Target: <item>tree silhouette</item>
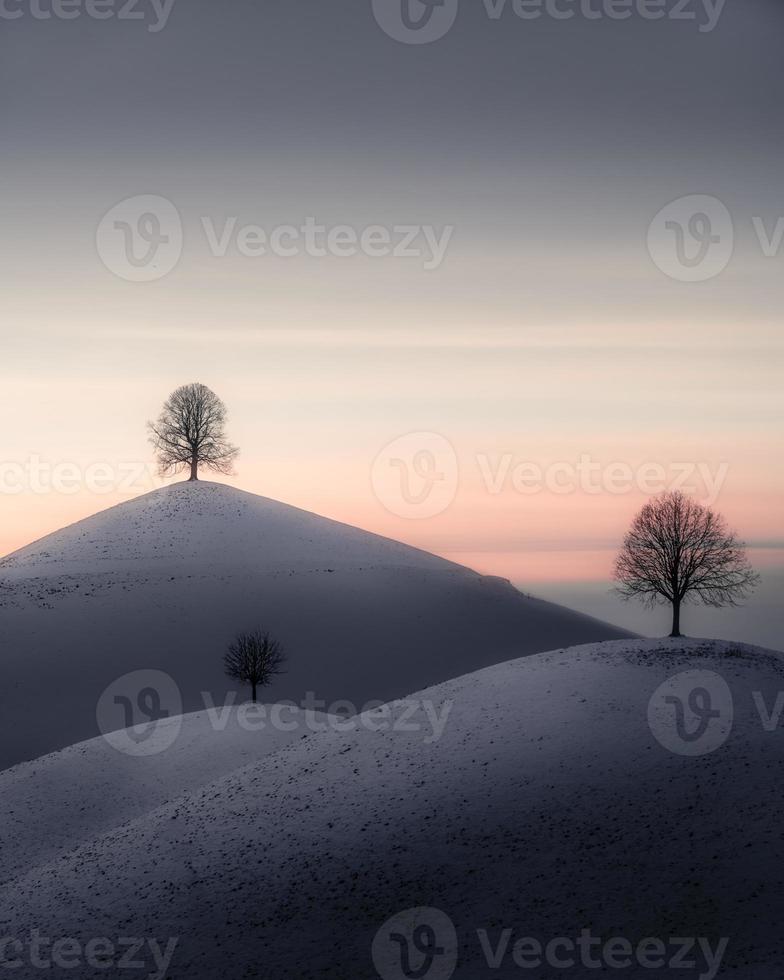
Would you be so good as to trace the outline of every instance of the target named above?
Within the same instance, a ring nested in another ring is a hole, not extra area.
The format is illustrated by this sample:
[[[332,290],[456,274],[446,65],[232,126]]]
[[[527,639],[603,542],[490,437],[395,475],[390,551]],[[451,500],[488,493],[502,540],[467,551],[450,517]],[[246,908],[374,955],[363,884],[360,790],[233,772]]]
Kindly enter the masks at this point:
[[[230,645],[224,659],[224,667],[227,675],[241,682],[251,685],[253,703],[257,701],[257,688],[268,685],[274,676],[282,673],[286,657],[279,643],[267,632],[257,631],[239,634]]]
[[[229,474],[239,450],[228,442],[224,430],[227,414],[225,405],[217,395],[202,383],[192,383],[176,389],[168,398],[157,421],[148,423],[150,441],[157,452],[160,475],[167,476],[189,468],[191,481],[197,480],[199,465],[220,473]]]
[[[615,578],[620,584],[616,591],[625,599],[638,598],[650,606],[671,603],[673,612],[672,637],[680,636],[681,604],[691,601],[714,607],[735,605],[752,591],[759,581],[746,556],[744,546],[728,528],[723,517],[679,492],[667,492],[646,504],[635,518],[615,563]]]

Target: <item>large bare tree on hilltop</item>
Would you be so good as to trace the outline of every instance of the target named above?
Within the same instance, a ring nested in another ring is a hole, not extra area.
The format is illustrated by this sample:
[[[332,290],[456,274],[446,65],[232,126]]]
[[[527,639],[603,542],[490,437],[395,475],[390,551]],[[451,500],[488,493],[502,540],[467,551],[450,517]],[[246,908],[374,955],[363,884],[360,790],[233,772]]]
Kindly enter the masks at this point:
[[[157,421],[148,423],[150,438],[157,454],[160,474],[166,476],[189,468],[191,481],[198,480],[199,466],[224,474],[230,474],[239,450],[227,440],[224,429],[227,417],[226,404],[211,390],[201,383],[191,383],[178,388],[168,398]]]
[[[647,503],[636,517],[625,539],[615,565],[615,578],[620,584],[617,590],[624,599],[639,598],[651,606],[661,603],[671,603],[673,614],[672,637],[680,636],[680,617],[682,603],[696,601],[713,607],[734,606],[752,591],[759,581],[749,562],[742,544],[728,527],[723,517],[679,492],[667,492]]]

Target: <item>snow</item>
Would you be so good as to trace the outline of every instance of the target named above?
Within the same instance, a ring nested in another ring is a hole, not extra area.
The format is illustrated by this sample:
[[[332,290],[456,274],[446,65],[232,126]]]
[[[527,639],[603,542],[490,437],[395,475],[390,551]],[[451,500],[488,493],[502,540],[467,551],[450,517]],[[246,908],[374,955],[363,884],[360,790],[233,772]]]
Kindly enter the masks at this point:
[[[279,727],[253,728],[243,721],[238,708],[232,707],[228,712],[206,711],[160,720],[145,756],[132,756],[119,750],[101,736],[0,772],[0,881],[8,880],[38,862],[47,861],[126,822],[147,813],[166,802],[194,790],[310,734],[304,715],[287,713],[285,730]],[[322,722],[328,716],[317,714],[317,721]]]
[[[391,699],[490,664],[553,647],[626,636],[625,631],[558,606],[524,596],[503,580],[487,577],[409,546],[213,482],[174,484],[108,510],[38,541],[0,562],[0,658],[4,682],[0,689],[0,769],[97,736],[96,706],[104,689],[129,672],[154,669],[170,674],[178,692],[170,714],[203,710],[205,692],[219,704],[233,687],[222,670],[222,654],[237,631],[262,627],[279,637],[289,655],[288,671],[263,693],[264,700],[302,700],[310,694],[327,710],[336,699],[347,699],[359,710],[370,701]]]
[[[366,563],[381,563],[391,567],[446,568],[461,572],[460,567],[408,546],[299,509],[214,482],[180,483],[152,492],[102,512],[29,545],[0,562],[0,569],[10,581],[55,572],[58,576],[108,574],[142,570],[172,575],[204,566],[227,569],[232,573],[265,571],[304,572],[361,567]]]
[[[378,976],[371,952],[379,928],[393,915],[415,907],[436,907],[453,922],[459,941],[458,978],[597,975],[633,976],[629,970],[525,972],[508,956],[492,972],[482,954],[481,929],[494,949],[506,927],[517,937],[579,937],[582,928],[601,938],[624,937],[634,945],[647,938],[702,937],[717,949],[722,937],[730,939],[719,976],[769,980],[781,976],[781,800],[782,732],[763,725],[758,704],[773,708],[783,679],[781,654],[713,641],[624,640],[560,649],[499,664],[435,686],[418,694],[420,730],[373,730],[365,722],[354,731],[313,734],[130,820],[54,859],[50,853],[8,884],[3,934],[22,937],[38,926],[49,936],[152,936],[162,945],[179,936],[167,976],[192,980],[216,977],[337,978]],[[670,750],[660,686],[678,674],[696,672],[720,696],[722,682],[733,696],[734,720],[710,753],[696,756]],[[426,707],[452,705],[441,738],[429,741]],[[669,968],[652,975],[709,977],[707,970]],[[84,806],[93,807],[99,794],[85,773]],[[55,802],[42,820],[56,820]],[[85,969],[79,977],[106,975]]]

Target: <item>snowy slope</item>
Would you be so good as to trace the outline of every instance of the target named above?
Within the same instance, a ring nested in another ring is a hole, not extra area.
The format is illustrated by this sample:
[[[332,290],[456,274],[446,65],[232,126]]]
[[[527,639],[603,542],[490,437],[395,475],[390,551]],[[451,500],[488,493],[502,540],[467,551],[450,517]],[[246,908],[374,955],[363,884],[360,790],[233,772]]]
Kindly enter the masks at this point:
[[[565,609],[521,595],[505,581],[487,577],[405,545],[215,483],[183,483],[139,497],[45,538],[0,561],[0,769],[97,735],[96,704],[107,686],[130,671],[157,669],[169,674],[178,688],[177,703],[167,705],[172,714],[202,710],[205,691],[218,703],[233,686],[223,675],[222,655],[236,632],[261,626],[275,633],[289,652],[287,671],[264,695],[266,700],[302,699],[310,692],[326,709],[337,699],[348,699],[359,711],[369,700],[387,700],[492,663],[556,646],[624,636],[624,631]]]
[[[120,751],[102,736],[0,772],[0,881],[6,881],[37,863],[48,862],[78,845],[145,814],[166,802],[192,791],[312,733],[304,713],[285,712],[285,728],[248,724],[237,708],[216,709],[162,720],[151,737],[149,754],[136,757]],[[323,724],[327,716],[316,714],[317,723]]]
[[[420,906],[440,909],[436,937],[448,956],[451,940],[444,914],[457,932],[458,978],[584,976],[738,977],[744,980],[773,980],[782,976],[781,887],[784,853],[780,776],[784,753],[783,731],[765,731],[756,701],[772,709],[782,684],[782,655],[710,641],[617,641],[527,657],[453,680],[418,695],[420,731],[359,731],[310,736],[82,846],[68,857],[39,865],[11,883],[2,916],[6,935],[23,936],[36,926],[51,936],[129,936],[179,939],[167,976],[174,978],[400,978],[388,959],[396,943],[378,931],[392,915]],[[661,969],[520,969],[511,958],[512,943],[521,937],[577,939],[584,928],[603,941],[622,936],[634,947],[652,937],[663,942],[668,959]],[[706,730],[708,754],[690,755],[695,743],[677,739],[668,693],[687,701],[692,689],[709,689],[719,717]],[[688,968],[676,969],[673,937],[701,938],[715,954],[728,937],[719,972],[707,969],[707,955]],[[431,741],[425,705],[453,705],[441,737]],[[497,951],[505,927],[513,932],[497,970],[487,966],[482,943]],[[452,973],[443,962],[426,976],[447,979]],[[733,726],[722,691],[726,683],[734,708]],[[677,674],[680,679],[662,692],[660,685]],[[86,968],[79,977],[102,975]]]
[[[311,572],[322,569],[362,568],[369,563],[395,567],[436,568],[461,568],[425,552],[257,495],[242,492],[222,484],[201,481],[180,483],[158,490],[102,512],[29,545],[0,561],[0,570],[8,580],[55,574],[68,584],[68,575],[121,573],[126,570],[176,574],[206,566],[236,572]]]

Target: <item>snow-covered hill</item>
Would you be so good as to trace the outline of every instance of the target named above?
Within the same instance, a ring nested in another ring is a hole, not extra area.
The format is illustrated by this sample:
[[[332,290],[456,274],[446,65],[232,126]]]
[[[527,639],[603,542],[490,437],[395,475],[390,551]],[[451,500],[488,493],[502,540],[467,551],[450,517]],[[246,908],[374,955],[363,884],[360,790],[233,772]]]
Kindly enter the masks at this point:
[[[246,493],[222,484],[201,481],[177,483],[102,512],[29,545],[0,562],[0,570],[10,581],[42,575],[58,575],[67,588],[69,575],[106,575],[125,571],[175,574],[202,569],[223,570],[232,574],[266,572],[306,572],[364,568],[366,564],[426,569],[458,567],[425,552],[257,495]]]
[[[780,780],[784,745],[774,708],[784,679],[781,654],[711,641],[626,641],[549,652],[497,665],[424,691],[405,727],[380,731],[366,719],[354,731],[313,735],[158,808],[54,860],[45,860],[8,884],[2,915],[4,935],[24,938],[35,927],[50,937],[146,937],[142,958],[152,973],[152,941],[172,953],[168,978],[398,978],[406,975],[430,978],[640,976],[775,980],[781,976],[784,849]],[[440,737],[433,738],[433,710],[447,720]],[[413,958],[405,975],[400,960],[403,944]],[[84,786],[85,806],[94,805],[90,782]],[[83,967],[80,978],[105,975]],[[433,968],[420,972],[432,953]]]
[[[505,581],[486,577],[417,549],[219,484],[177,484],[115,507],[30,545],[0,563],[0,769],[97,735],[96,704],[106,687],[129,672],[154,669],[169,673],[179,691],[167,710],[173,714],[204,709],[204,692],[219,703],[233,686],[223,675],[222,655],[236,632],[261,626],[281,639],[289,655],[288,671],[263,695],[267,700],[293,699],[299,702],[309,693],[326,708],[338,699],[348,699],[358,710],[373,699],[387,700],[492,663],[557,646],[628,635],[619,629],[551,604],[523,596]]]
[[[0,882],[7,881],[33,865],[51,860],[182,795],[214,781],[312,733],[304,712],[287,711],[282,717],[286,727],[254,724],[251,714],[243,718],[242,709],[217,709],[163,719],[155,726],[146,755],[134,756],[118,750],[108,739],[101,736],[0,772]],[[314,719],[321,727],[333,719],[316,712]]]

